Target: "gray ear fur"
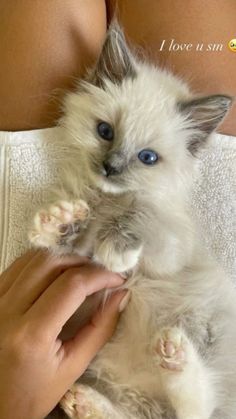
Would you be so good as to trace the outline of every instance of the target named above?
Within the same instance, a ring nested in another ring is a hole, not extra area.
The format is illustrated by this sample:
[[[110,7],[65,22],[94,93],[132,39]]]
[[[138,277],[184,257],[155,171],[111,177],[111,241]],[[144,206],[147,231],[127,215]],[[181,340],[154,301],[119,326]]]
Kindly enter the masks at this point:
[[[101,53],[96,65],[95,69],[91,75],[92,83],[100,87],[104,87],[104,79],[108,79],[116,84],[120,84],[123,80],[125,78],[129,77],[134,78],[136,74],[134,59],[128,47],[122,30],[117,21],[113,19],[113,21],[109,28]]]
[[[215,95],[211,96],[203,97],[184,102],[179,103],[178,105],[181,112],[187,115],[187,116],[191,121],[190,129],[194,131],[190,138],[189,145],[189,149],[194,155],[198,150],[205,142],[210,133],[214,131],[224,118],[232,103],[232,98],[228,96],[222,95]]]

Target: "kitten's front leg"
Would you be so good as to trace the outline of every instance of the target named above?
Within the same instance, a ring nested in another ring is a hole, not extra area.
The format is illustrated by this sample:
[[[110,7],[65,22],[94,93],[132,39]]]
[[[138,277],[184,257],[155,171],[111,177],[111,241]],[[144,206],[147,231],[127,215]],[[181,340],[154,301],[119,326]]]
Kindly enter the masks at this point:
[[[86,202],[82,200],[78,199],[71,201],[58,201],[45,208],[42,209],[37,212],[33,220],[32,226],[29,232],[29,239],[33,246],[40,248],[47,248],[59,254],[72,252],[75,240],[80,236],[87,227],[90,219],[90,211]]]
[[[154,346],[154,358],[158,365],[162,380],[164,389],[168,398],[176,412],[178,419],[210,419],[215,406],[214,399],[214,393],[208,372],[194,347],[181,328],[174,327],[172,328],[165,328],[156,334]]]
[[[142,243],[135,230],[135,226],[127,224],[127,216],[125,215],[117,219],[107,220],[98,232],[94,252],[94,259],[103,265],[108,269],[114,272],[125,272],[134,268],[137,264],[143,248]]]

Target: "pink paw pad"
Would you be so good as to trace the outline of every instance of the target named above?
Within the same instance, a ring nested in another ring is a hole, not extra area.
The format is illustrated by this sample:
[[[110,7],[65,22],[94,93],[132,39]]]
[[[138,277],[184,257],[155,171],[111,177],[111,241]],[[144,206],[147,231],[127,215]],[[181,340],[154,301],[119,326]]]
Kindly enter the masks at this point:
[[[155,351],[158,356],[158,362],[161,367],[168,370],[175,371],[182,371],[186,362],[186,353],[184,348],[184,344],[181,329],[176,328],[168,329],[163,329],[160,333],[157,339],[157,343],[155,349]]]
[[[80,231],[86,228],[89,218],[89,208],[85,201],[79,200],[70,202],[64,201],[60,201],[51,206],[47,209],[42,209],[35,215],[32,229],[29,233],[29,238],[32,243],[36,245],[49,247],[57,245],[66,245],[67,240],[71,241],[77,236]]]
[[[100,416],[96,414],[96,409],[94,408],[92,400],[89,389],[85,386],[77,384],[74,384],[72,388],[65,394],[60,402],[61,407],[70,418],[75,419],[86,419],[99,418]]]
[[[63,397],[60,403],[61,408],[63,409],[70,418],[77,418],[84,417],[86,414],[86,410],[81,402],[79,393],[76,388],[76,386],[73,386]]]

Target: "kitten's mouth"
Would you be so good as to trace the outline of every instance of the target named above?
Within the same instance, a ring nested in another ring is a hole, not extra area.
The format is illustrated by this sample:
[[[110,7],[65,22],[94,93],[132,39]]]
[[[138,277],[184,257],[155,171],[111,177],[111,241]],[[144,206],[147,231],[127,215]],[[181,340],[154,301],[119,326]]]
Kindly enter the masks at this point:
[[[126,190],[120,175],[113,176],[110,174],[108,174],[105,168],[99,164],[93,162],[90,166],[91,173],[93,181],[97,187],[101,190],[106,193],[113,193],[115,194],[125,192]]]
[[[107,176],[100,172],[95,174],[95,182],[98,188],[102,190],[103,192],[108,193],[119,193],[124,192],[125,189],[123,185],[119,182],[117,178],[115,179],[111,177]]]

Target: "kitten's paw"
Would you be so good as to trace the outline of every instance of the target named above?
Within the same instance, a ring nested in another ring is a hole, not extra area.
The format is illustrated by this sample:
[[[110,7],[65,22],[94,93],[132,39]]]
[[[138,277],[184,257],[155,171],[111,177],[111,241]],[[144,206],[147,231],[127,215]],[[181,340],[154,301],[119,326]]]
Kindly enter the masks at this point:
[[[140,255],[142,251],[142,246],[136,249],[129,249],[122,252],[118,252],[114,247],[113,243],[109,241],[105,241],[100,243],[95,250],[94,258],[96,262],[101,264],[106,267],[109,271],[120,273],[129,271],[137,265]]]
[[[86,202],[82,200],[76,200],[71,202],[63,201],[59,201],[52,205],[47,209],[43,209],[37,212],[34,218],[32,228],[29,233],[29,239],[32,244],[37,247],[58,248],[65,246],[73,242],[78,236],[87,226],[89,218],[89,208]]]
[[[88,386],[80,384],[74,384],[72,388],[65,394],[60,402],[61,407],[70,418],[75,419],[105,419],[102,412],[103,406],[102,402],[104,397],[95,390]]]
[[[157,334],[155,340],[155,349],[154,347],[155,355],[155,359],[159,365],[163,368],[167,370],[174,371],[183,371],[185,365],[187,361],[187,353],[186,353],[188,342],[186,338],[181,329],[174,327],[172,328],[164,328],[159,332]]]

